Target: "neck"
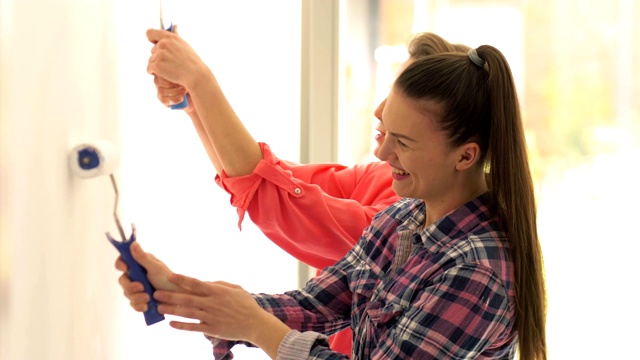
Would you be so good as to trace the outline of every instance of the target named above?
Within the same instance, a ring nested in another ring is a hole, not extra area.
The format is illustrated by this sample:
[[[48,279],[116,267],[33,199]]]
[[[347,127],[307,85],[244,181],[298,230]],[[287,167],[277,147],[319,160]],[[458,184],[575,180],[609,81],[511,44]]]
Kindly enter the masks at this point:
[[[447,214],[463,205],[473,199],[488,191],[484,172],[480,172],[471,178],[461,178],[450,187],[446,194],[435,199],[431,200],[425,200],[426,212],[426,219],[425,228],[429,226]]]

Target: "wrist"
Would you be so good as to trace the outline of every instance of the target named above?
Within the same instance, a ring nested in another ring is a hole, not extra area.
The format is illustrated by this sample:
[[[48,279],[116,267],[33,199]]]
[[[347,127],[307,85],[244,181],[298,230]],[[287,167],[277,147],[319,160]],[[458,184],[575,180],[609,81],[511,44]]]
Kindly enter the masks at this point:
[[[217,85],[217,81],[211,70],[206,66],[203,65],[202,69],[199,71],[195,71],[191,72],[192,76],[190,79],[185,82],[185,88],[187,92],[193,95],[203,89],[212,85]]]
[[[246,340],[259,347],[268,354],[271,358],[275,359],[280,345],[285,337],[291,330],[287,325],[273,315],[263,310],[260,315],[256,316],[249,339]]]

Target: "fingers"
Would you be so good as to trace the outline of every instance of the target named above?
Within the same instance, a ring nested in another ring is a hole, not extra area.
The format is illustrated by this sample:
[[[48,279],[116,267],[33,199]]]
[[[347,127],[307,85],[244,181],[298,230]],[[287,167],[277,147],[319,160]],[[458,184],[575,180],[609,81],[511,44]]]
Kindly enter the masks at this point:
[[[167,303],[158,303],[158,311],[163,314],[167,315],[171,315],[178,316],[183,318],[204,321],[205,318],[207,318],[207,313],[199,308],[190,307],[181,305],[175,305]]]
[[[116,269],[123,272],[127,272],[128,271],[128,267],[124,261],[123,261],[121,256],[119,256],[116,260],[115,265]]]
[[[118,282],[123,289],[125,293],[125,295],[138,293],[140,292],[144,292],[144,287],[142,283],[140,282],[134,282],[130,280],[127,274],[123,274],[118,278]]]
[[[140,312],[146,312],[148,309],[148,304],[150,300],[150,298],[148,294],[143,292],[144,293],[135,294],[128,297],[130,301],[130,305],[135,311]]]
[[[158,311],[163,314],[179,316],[185,318],[199,320],[202,322],[207,322],[211,319],[207,312],[207,298],[204,298],[197,295],[165,291],[157,290],[153,296],[158,302]]]
[[[204,282],[194,278],[183,275],[177,274],[173,274],[169,279],[169,281],[191,292],[204,295],[212,293],[213,287],[216,283],[210,283]]]
[[[147,32],[148,39],[155,44],[152,48],[150,57],[147,66],[147,73],[158,76],[171,82],[182,85],[188,88],[186,81],[198,78],[192,72],[198,68],[204,69],[204,65],[191,46],[175,33],[164,30],[149,29]]]
[[[181,330],[194,332],[207,333],[208,328],[207,324],[200,322],[202,323],[191,323],[176,321],[170,321],[170,326],[176,329]]]
[[[152,43],[156,44],[160,40],[168,38],[172,36],[176,36],[174,33],[163,30],[155,29],[148,29],[146,33],[148,40]]]
[[[119,277],[118,281],[123,290],[124,294],[130,302],[131,307],[135,310],[139,312],[145,312],[148,308],[148,304],[150,300],[150,296],[144,291],[144,287],[142,283],[138,282],[132,282],[125,273]]]
[[[139,243],[136,241],[131,244],[130,250],[133,257],[138,263],[148,271],[152,267],[154,263],[155,257],[151,254],[144,252]]]
[[[186,89],[181,86],[168,81],[158,76],[154,76],[154,82],[156,86],[157,90],[157,97],[160,101],[160,102],[166,106],[177,104],[182,102],[186,93]]]
[[[186,93],[186,89],[179,87],[181,88],[167,89],[162,89],[158,88],[157,98],[161,101],[160,102],[166,106],[171,106],[169,105],[177,104],[182,102]]]
[[[154,84],[155,84],[157,88],[170,89],[174,89],[181,88],[183,87],[179,85],[168,81],[167,80],[160,77],[154,75]]]
[[[223,281],[217,281],[212,283],[213,284],[215,284],[223,286],[230,288],[237,289],[242,289],[242,287],[241,286],[236,284],[230,283]]]

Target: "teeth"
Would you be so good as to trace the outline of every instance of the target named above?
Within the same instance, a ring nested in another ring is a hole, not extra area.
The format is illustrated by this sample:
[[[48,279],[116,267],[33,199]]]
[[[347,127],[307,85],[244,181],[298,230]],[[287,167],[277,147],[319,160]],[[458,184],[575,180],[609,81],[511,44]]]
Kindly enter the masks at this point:
[[[402,170],[396,168],[392,168],[392,171],[397,174],[400,175],[407,175],[408,173]]]

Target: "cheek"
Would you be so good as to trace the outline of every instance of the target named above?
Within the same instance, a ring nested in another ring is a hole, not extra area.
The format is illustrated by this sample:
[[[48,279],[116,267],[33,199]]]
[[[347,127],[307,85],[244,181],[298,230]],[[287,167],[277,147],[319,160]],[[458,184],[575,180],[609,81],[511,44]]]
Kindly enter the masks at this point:
[[[424,182],[431,182],[443,176],[446,172],[445,159],[433,156],[407,156],[400,161],[406,169],[418,180]]]

